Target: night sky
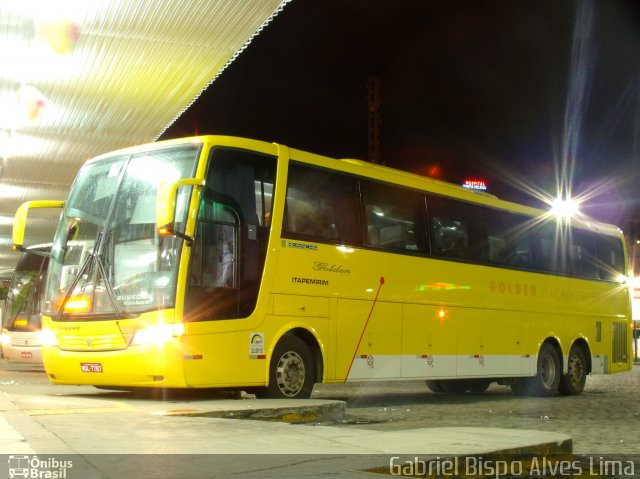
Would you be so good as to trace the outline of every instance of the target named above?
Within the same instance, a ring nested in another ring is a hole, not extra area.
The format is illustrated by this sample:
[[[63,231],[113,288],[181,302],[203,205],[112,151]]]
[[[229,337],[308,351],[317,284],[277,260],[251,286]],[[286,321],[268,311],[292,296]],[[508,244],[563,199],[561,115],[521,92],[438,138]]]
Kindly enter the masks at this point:
[[[539,201],[524,191],[529,188],[555,194],[557,170],[571,171],[573,196],[598,188],[598,192],[582,206],[583,211],[603,221],[623,225],[630,217],[640,217],[640,112],[640,2],[635,0],[293,0],[166,133],[161,139],[204,133],[236,135],[277,142],[328,156],[368,159],[367,80],[371,74],[380,77],[382,92],[382,159],[387,165],[458,183],[469,176],[480,176],[488,182],[490,193],[540,207]]]

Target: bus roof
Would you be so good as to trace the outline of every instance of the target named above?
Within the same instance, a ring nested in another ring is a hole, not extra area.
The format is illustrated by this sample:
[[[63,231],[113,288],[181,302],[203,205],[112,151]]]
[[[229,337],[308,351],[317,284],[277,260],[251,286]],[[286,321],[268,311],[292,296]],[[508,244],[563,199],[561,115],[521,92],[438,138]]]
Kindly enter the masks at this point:
[[[501,199],[484,191],[471,190],[456,184],[381,165],[374,164],[363,160],[347,158],[337,159],[289,147],[290,157],[295,160],[308,160],[321,166],[361,176],[397,184],[445,196],[453,197],[461,200],[532,216],[543,216],[550,212],[533,207]],[[87,161],[89,163],[117,155],[124,155],[174,145],[193,143],[230,145],[234,147],[245,148],[259,147],[276,151],[278,147],[283,145],[240,137],[221,135],[201,135],[161,141],[134,146],[111,152],[98,156]],[[597,221],[587,217],[577,216],[571,219],[573,225],[586,229],[609,235],[621,237],[622,233],[618,226]]]

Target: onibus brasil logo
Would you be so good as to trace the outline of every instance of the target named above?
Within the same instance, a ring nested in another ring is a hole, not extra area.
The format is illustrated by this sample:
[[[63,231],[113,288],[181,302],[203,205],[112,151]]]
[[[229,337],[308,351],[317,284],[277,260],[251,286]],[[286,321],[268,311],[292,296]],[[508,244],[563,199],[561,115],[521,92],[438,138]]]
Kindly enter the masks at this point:
[[[42,459],[37,456],[21,455],[9,455],[8,459],[9,477],[14,478],[18,477],[40,479],[63,479],[67,478],[67,470],[73,467],[71,460],[61,460],[54,458],[50,458]]]

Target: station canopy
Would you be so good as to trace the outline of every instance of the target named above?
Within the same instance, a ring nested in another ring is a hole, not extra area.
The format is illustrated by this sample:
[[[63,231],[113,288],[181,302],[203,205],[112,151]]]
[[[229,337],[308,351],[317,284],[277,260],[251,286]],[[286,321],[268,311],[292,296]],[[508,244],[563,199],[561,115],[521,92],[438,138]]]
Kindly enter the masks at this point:
[[[15,266],[19,254],[11,250],[11,233],[13,217],[19,205],[27,200],[66,199],[70,185],[83,162],[92,157],[119,148],[152,141],[158,138],[242,51],[284,6],[288,0],[4,0],[0,7],[0,270]],[[50,242],[60,211],[35,211],[27,230],[28,244]]]

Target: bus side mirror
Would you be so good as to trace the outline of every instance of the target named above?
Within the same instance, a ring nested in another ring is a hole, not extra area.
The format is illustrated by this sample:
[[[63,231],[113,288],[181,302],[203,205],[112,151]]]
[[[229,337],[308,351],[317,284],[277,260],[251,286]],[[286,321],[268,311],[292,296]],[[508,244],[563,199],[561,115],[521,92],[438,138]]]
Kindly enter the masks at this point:
[[[156,203],[156,224],[157,230],[160,235],[175,235],[181,237],[185,237],[181,233],[174,231],[176,201],[178,189],[183,186],[204,186],[204,179],[186,178],[171,183],[165,182],[161,182],[158,188]]]
[[[24,239],[28,213],[29,209],[42,208],[63,208],[65,201],[53,201],[28,201],[20,205],[15,214],[12,234],[13,250],[25,251],[24,244]]]

